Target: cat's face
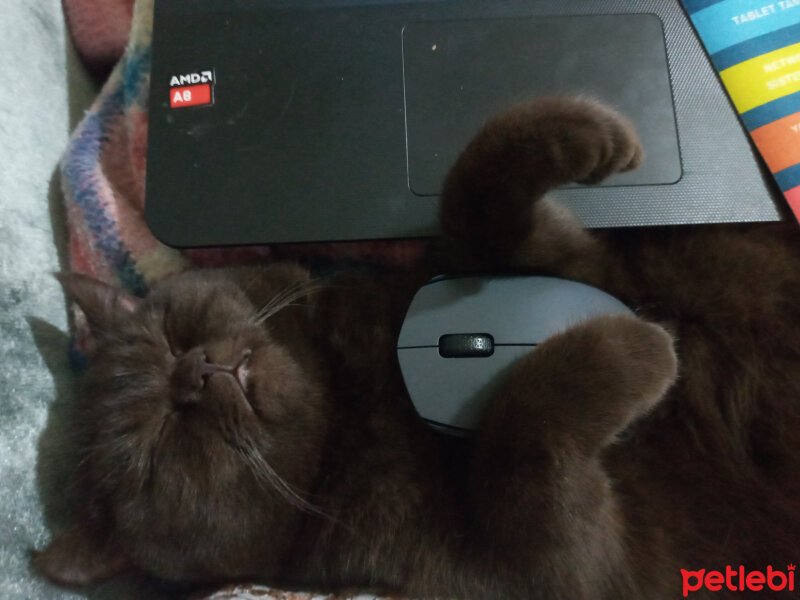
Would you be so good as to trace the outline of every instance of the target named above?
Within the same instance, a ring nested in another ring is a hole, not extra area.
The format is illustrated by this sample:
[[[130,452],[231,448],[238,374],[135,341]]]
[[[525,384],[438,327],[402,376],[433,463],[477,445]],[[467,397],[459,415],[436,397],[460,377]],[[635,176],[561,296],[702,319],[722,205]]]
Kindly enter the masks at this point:
[[[83,310],[95,335],[78,416],[82,458],[78,484],[88,506],[88,516],[112,535],[115,543],[134,565],[170,579],[201,579],[274,573],[303,512],[316,510],[307,500],[325,431],[326,416],[317,374],[294,345],[279,342],[271,330],[269,319],[225,273],[218,273],[180,275],[140,301],[94,281],[74,276],[64,278],[64,285]],[[270,289],[263,281],[252,285]]]

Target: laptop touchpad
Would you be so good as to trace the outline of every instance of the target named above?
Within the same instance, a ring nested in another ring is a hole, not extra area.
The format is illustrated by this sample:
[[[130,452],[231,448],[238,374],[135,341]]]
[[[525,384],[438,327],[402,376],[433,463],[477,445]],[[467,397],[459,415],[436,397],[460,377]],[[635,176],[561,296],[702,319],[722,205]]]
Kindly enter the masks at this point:
[[[438,195],[446,171],[485,118],[512,103],[535,96],[558,94],[586,94],[603,100],[633,120],[645,150],[645,161],[637,171],[612,176],[602,185],[670,184],[680,179],[682,173],[662,24],[654,14],[436,21],[408,23],[403,32],[404,82],[406,103],[408,171],[410,188],[417,195]]]

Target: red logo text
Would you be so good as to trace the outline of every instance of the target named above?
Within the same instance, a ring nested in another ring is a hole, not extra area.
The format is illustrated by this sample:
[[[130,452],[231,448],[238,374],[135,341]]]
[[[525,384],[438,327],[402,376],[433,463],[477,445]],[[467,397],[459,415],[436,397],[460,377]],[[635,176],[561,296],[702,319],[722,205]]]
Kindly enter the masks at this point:
[[[208,104],[212,103],[211,88],[210,84],[200,84],[198,85],[172,88],[170,90],[170,106],[173,108],[178,107]]]
[[[767,590],[776,591],[795,591],[795,565],[790,563],[785,571],[775,570],[772,566],[768,566],[766,571],[747,571],[742,565],[735,569],[728,565],[724,572],[704,569],[693,571],[681,569],[683,588],[683,598],[687,597],[690,593],[704,589],[710,591],[763,591]]]

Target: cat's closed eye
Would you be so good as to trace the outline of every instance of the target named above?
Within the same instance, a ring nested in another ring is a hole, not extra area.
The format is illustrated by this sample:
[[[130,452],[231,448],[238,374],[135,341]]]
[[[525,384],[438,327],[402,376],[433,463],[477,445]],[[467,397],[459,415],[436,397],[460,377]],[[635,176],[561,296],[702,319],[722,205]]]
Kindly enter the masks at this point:
[[[177,357],[183,354],[185,350],[182,345],[178,341],[178,337],[175,330],[175,326],[171,318],[171,311],[169,305],[164,308],[161,323],[161,332],[164,343],[173,357]]]

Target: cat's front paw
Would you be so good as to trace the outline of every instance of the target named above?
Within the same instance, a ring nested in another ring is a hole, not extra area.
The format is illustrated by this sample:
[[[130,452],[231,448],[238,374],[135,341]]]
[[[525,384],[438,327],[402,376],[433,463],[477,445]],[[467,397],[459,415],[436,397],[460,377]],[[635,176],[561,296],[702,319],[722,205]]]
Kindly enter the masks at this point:
[[[595,318],[564,333],[554,346],[562,361],[571,361],[573,366],[568,376],[572,380],[563,387],[563,397],[571,406],[562,403],[561,407],[576,426],[575,433],[582,432],[586,448],[598,448],[612,442],[618,434],[662,400],[677,377],[678,363],[673,340],[670,334],[658,325],[627,315]]]
[[[610,375],[614,381],[605,384],[606,389],[616,389],[621,399],[630,403],[631,418],[647,411],[660,401],[677,377],[678,363],[672,336],[661,326],[632,316],[617,315],[595,318],[576,328],[573,333],[584,340],[589,380],[601,369]]]
[[[529,130],[539,147],[538,151],[544,153],[550,172],[539,172],[540,176],[551,179],[554,185],[570,182],[597,183],[615,173],[633,170],[640,165],[644,157],[644,152],[633,124],[625,117],[610,107],[597,100],[581,97],[549,97],[521,103],[497,117],[506,121],[506,126],[517,130],[517,136],[526,137],[525,131]]]
[[[570,446],[592,453],[610,443],[632,422],[655,406],[665,395],[677,376],[678,363],[672,338],[662,327],[631,316],[620,315],[594,318],[554,336],[545,341],[516,365],[488,420],[492,429],[509,431],[521,423],[527,427],[538,426],[545,427],[539,434],[551,440],[570,439]],[[505,422],[501,425],[492,422],[500,418]]]

